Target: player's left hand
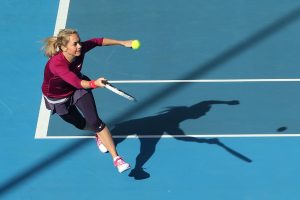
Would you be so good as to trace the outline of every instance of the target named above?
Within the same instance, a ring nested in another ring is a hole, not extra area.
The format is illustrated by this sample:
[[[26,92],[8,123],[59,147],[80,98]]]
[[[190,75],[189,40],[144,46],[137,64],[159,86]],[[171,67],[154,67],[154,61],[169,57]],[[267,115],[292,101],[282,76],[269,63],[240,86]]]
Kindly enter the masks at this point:
[[[123,46],[130,48],[132,47],[132,41],[134,40],[125,40],[127,41],[123,41]]]

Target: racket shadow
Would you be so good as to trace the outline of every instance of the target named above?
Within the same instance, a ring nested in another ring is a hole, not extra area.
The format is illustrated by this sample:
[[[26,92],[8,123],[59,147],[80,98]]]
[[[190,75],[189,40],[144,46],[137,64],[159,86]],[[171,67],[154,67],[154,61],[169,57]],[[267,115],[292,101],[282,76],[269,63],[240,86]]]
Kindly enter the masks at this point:
[[[140,151],[136,158],[136,163],[129,175],[137,180],[145,179],[150,177],[150,174],[144,170],[143,166],[152,156],[155,152],[156,146],[163,134],[167,134],[175,137],[175,139],[188,142],[193,142],[211,144],[217,145],[238,158],[246,162],[252,162],[250,159],[235,151],[219,141],[219,139],[215,138],[210,139],[191,137],[186,136],[184,132],[180,127],[180,123],[188,119],[198,119],[208,113],[212,106],[217,104],[232,105],[238,105],[240,101],[226,101],[210,100],[200,102],[189,107],[185,106],[175,107],[170,107],[156,115],[142,118],[125,121],[115,125],[111,132],[115,139],[116,146],[117,145],[125,140],[126,136],[132,135],[136,135],[140,141]]]

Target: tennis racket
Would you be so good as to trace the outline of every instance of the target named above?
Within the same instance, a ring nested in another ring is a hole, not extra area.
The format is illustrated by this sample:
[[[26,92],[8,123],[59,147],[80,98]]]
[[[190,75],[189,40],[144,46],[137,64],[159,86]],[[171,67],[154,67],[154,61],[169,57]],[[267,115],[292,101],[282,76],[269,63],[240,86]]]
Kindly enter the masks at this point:
[[[111,84],[107,81],[103,82],[105,84],[105,88],[125,98],[131,101],[137,101],[134,97],[123,91],[117,88]]]

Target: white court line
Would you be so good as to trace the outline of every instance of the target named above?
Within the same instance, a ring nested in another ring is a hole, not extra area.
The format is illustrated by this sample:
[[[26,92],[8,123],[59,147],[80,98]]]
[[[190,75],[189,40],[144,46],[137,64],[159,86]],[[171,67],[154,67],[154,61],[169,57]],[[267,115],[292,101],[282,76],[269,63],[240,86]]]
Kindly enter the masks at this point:
[[[250,138],[275,137],[299,137],[300,135],[300,134],[198,134],[192,135],[194,134],[189,134],[187,135],[138,135],[118,136],[113,136],[113,138],[132,138],[130,139],[142,138],[188,138],[192,137],[197,138]],[[44,138],[42,139],[86,139],[95,138],[95,136],[48,136]]]
[[[224,83],[247,82],[300,82],[300,79],[203,79],[199,80],[112,80],[108,82],[115,83]]]
[[[234,83],[238,82],[242,83],[253,82],[300,82],[300,79],[204,79],[200,80],[111,80],[110,83],[133,83],[137,84],[148,83]],[[50,116],[50,112],[45,108],[44,103],[42,98],[41,106],[37,128],[35,138],[38,139],[74,139],[95,138],[92,136],[47,136],[47,130],[49,122]],[[153,138],[157,137],[161,138],[184,137],[200,137],[198,138],[205,137],[299,137],[300,134],[218,134],[202,134],[190,135],[183,135],[185,136],[180,135],[176,136],[172,135],[168,136],[169,135],[157,136],[155,135],[141,136],[138,137],[145,138]],[[137,136],[125,136],[127,138],[137,138]],[[123,136],[114,136],[114,138],[123,137]]]
[[[47,137],[47,133],[50,117],[51,112],[50,111],[46,109],[43,97],[42,96],[41,101],[40,108],[37,123],[35,135],[35,138],[43,138]],[[69,8],[70,0],[60,0],[58,10],[55,27],[54,31],[54,35],[58,35],[56,34],[60,31],[58,30],[65,28],[66,25],[68,12]]]

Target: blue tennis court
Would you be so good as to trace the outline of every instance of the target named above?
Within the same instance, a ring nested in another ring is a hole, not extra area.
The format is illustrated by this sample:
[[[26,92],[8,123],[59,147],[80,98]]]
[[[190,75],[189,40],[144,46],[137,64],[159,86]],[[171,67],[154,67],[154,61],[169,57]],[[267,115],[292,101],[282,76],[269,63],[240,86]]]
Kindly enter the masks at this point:
[[[1,53],[3,57],[1,71],[4,76],[4,90],[0,99],[1,142],[0,199],[93,199],[97,198],[124,199],[171,199],[194,198],[213,200],[227,199],[236,200],[264,200],[299,199],[300,175],[298,171],[300,164],[298,160],[300,136],[299,115],[299,58],[300,4],[294,0],[274,2],[269,0],[259,1],[180,1],[101,1],[91,0],[87,2],[72,0],[61,0],[53,2],[20,2],[4,1],[1,16],[1,33],[3,37]],[[43,103],[40,89],[46,57],[39,50],[45,37],[52,35],[64,27],[77,28],[83,41],[97,36],[119,39],[139,39],[142,45],[138,51],[115,46],[97,48],[86,55],[83,71],[91,78],[105,77],[118,87],[136,97],[138,102],[131,102],[105,89],[94,90],[98,112],[111,130],[119,152],[132,164],[132,169],[122,174],[118,173],[112,164],[110,156],[99,152],[92,132],[78,130],[62,121],[57,115],[51,115]]]

